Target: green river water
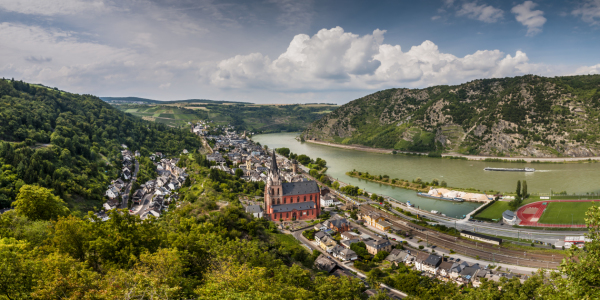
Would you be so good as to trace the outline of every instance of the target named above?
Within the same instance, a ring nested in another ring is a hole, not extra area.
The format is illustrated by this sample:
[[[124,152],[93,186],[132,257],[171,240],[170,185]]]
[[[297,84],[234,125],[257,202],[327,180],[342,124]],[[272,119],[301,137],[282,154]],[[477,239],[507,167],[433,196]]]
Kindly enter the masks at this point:
[[[541,164],[531,163],[506,163],[458,160],[373,153],[300,142],[295,139],[298,133],[277,133],[273,134],[256,135],[251,139],[270,148],[288,147],[294,153],[307,155],[314,159],[319,157],[327,161],[329,175],[342,181],[379,194],[387,195],[404,202],[409,201],[424,210],[436,210],[451,217],[461,217],[481,204],[466,202],[461,203],[417,197],[414,191],[369,182],[345,175],[345,173],[354,169],[376,175],[388,175],[392,178],[411,180],[420,177],[424,181],[430,181],[435,178],[446,181],[449,187],[474,188],[481,190],[494,190],[504,192],[515,191],[517,180],[527,180],[529,193],[545,193],[566,191],[570,194],[575,193],[600,192],[600,163]],[[484,167],[522,168],[531,167],[536,169],[534,173],[511,172],[494,172],[484,171]]]

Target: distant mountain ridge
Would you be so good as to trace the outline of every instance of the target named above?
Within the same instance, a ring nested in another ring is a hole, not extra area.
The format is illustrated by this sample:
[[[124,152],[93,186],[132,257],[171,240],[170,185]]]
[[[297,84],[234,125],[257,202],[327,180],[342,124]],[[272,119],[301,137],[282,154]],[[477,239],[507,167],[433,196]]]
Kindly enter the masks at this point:
[[[567,156],[583,157],[600,155],[600,127],[598,123],[600,115],[600,75],[569,76],[549,78],[531,75],[510,78],[476,80],[456,86],[437,86],[421,89],[390,89],[377,92],[347,103],[309,126],[301,135],[306,139],[314,139],[343,144],[354,144],[407,151],[438,152],[452,152],[496,156],[554,157]]]
[[[131,103],[134,102],[142,102],[145,104],[157,104],[180,103],[203,103],[220,104],[226,103],[249,104],[253,104],[255,103],[247,102],[234,101],[218,100],[198,99],[176,100],[156,100],[144,98],[136,97],[98,97],[106,102],[112,103],[115,102]]]

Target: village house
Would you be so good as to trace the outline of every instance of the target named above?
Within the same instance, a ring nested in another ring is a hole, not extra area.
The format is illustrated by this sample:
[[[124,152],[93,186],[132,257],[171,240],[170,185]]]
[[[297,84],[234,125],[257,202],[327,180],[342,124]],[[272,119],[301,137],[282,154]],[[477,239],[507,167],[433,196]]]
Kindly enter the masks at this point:
[[[407,251],[398,249],[393,249],[390,253],[385,259],[385,260],[390,262],[396,265],[403,264],[406,258],[409,254]]]
[[[437,270],[442,261],[442,257],[434,254],[430,254],[426,260],[422,262],[421,266],[421,270],[429,273],[435,275],[437,275]]]
[[[351,250],[339,245],[336,245],[336,246],[332,248],[332,255],[342,261],[352,261],[358,259],[358,255],[352,250]]]
[[[256,218],[262,218],[263,216],[263,211],[261,206],[259,205],[250,205],[246,207],[246,213],[250,213]]]
[[[350,230],[350,222],[349,222],[345,219],[334,219],[330,221],[330,228],[334,230],[339,233],[343,233]]]
[[[389,240],[385,239],[381,239],[377,240],[371,240],[365,241],[365,243],[368,253],[374,255],[382,251],[391,252],[392,248],[392,245]]]
[[[450,271],[453,265],[453,263],[448,261],[442,261],[439,266],[438,269],[438,275],[443,278],[448,278],[450,274]]]
[[[429,256],[429,254],[424,252],[418,252],[415,258],[414,265],[416,270],[420,271],[424,271],[423,269],[423,265]]]

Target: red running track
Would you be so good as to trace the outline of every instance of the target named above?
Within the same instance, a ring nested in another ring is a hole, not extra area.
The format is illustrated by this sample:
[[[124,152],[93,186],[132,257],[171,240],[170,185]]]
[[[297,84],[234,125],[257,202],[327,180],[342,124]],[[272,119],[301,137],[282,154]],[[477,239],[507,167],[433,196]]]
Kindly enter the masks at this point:
[[[554,202],[585,202],[600,201],[598,200],[542,200],[542,201],[531,203],[521,207],[517,211],[517,217],[522,221],[518,224],[521,226],[549,227],[560,228],[585,228],[587,225],[579,225],[557,224],[546,224],[538,223],[539,218],[541,217],[547,205],[543,205],[543,203]],[[526,214],[523,212],[529,208],[538,209],[533,213],[528,213]]]

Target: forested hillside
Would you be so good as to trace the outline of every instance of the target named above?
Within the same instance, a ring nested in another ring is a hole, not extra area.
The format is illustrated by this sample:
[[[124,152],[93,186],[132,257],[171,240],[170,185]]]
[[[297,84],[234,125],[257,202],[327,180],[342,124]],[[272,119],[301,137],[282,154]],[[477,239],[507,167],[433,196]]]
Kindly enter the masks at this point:
[[[139,150],[146,155],[150,152],[158,151],[169,154],[179,154],[183,148],[194,149],[200,147],[201,143],[190,131],[170,128],[164,125],[142,120],[124,113],[92,95],[78,95],[12,80],[0,80],[0,208],[8,207],[24,184],[34,184],[53,189],[54,193],[73,205],[88,207],[89,201],[100,200],[110,180],[118,178],[121,144],[127,145],[130,149]],[[95,202],[99,207],[102,202]]]
[[[136,104],[117,104],[118,108],[141,118],[177,127],[188,127],[187,122],[201,120],[209,120],[218,125],[233,125],[237,131],[248,131],[264,133],[286,131],[300,131],[305,129],[313,122],[336,109],[336,105],[315,104],[297,105],[266,105],[244,104],[237,103],[233,104],[205,103],[165,103],[152,105]]]
[[[391,89],[378,92],[350,102],[312,124],[303,134],[304,139],[315,139],[346,144],[358,144],[367,146],[409,151],[459,152],[465,154],[529,156],[542,157],[571,156],[600,156],[600,145],[598,139],[600,135],[600,75],[592,75],[548,78],[528,75],[523,77],[478,80],[455,86],[436,86],[423,89]]]

